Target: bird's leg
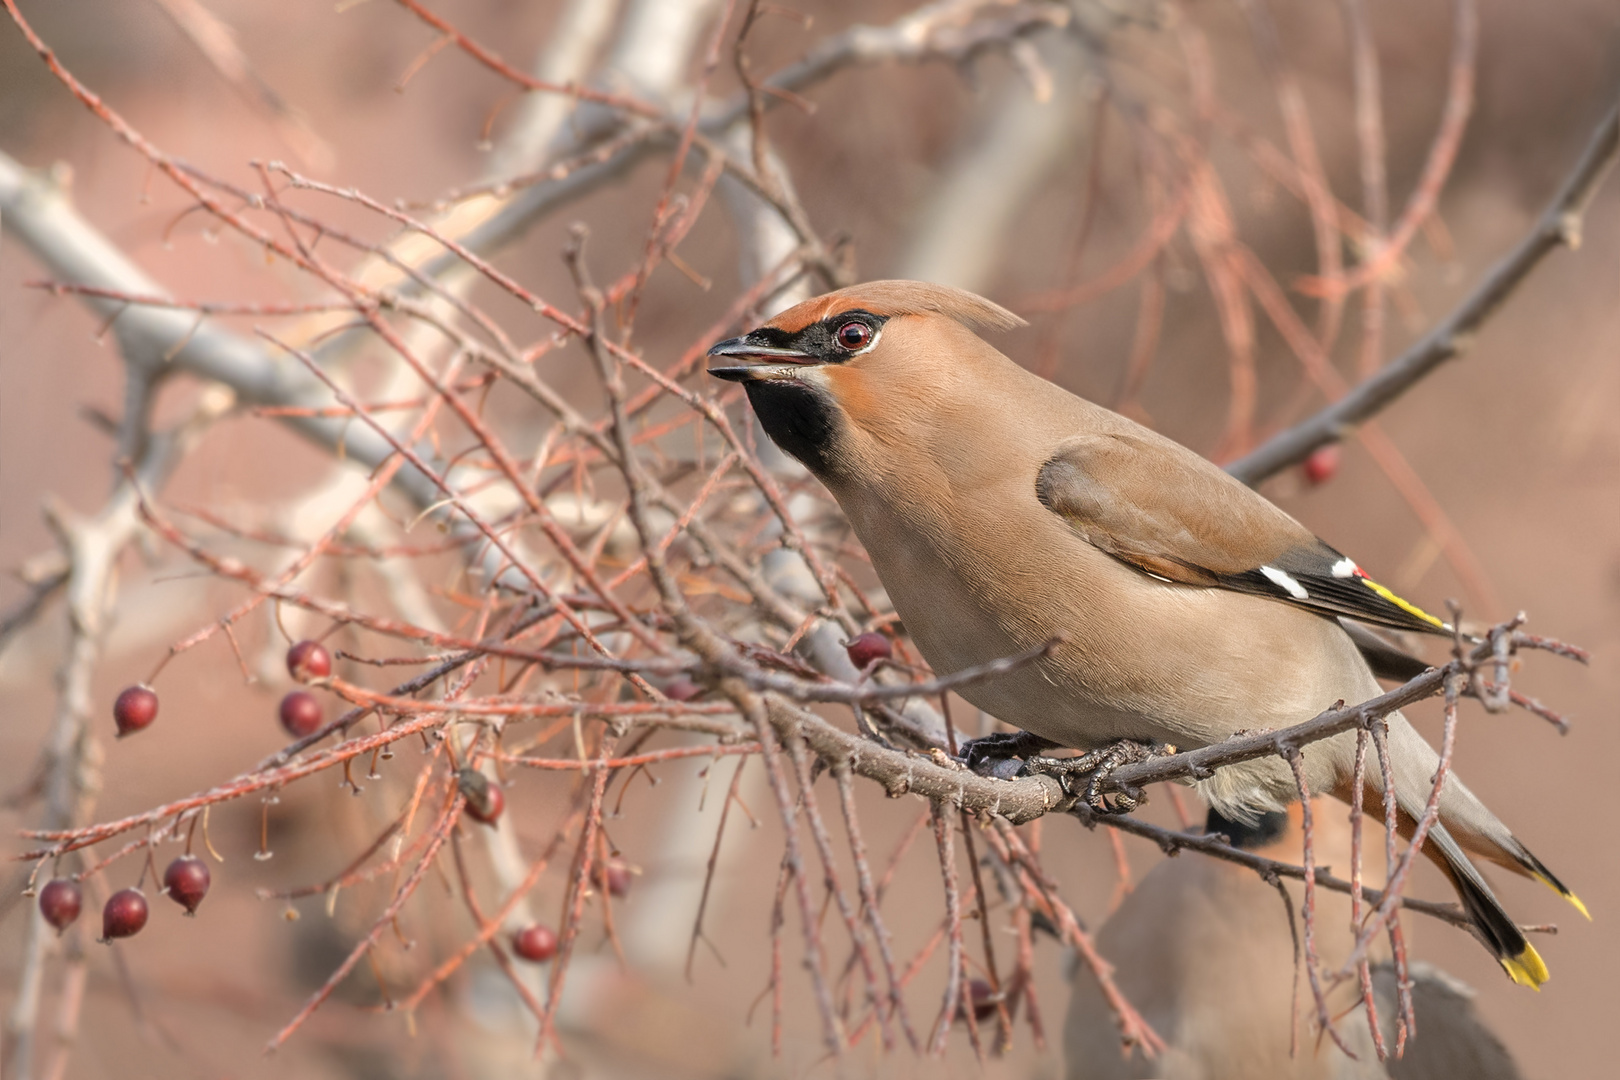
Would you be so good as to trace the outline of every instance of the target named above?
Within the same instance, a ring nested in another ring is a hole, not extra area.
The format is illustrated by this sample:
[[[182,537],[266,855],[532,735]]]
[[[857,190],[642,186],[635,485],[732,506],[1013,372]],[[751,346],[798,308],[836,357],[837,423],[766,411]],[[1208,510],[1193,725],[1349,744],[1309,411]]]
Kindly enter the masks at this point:
[[[1025,766],[1026,772],[1055,776],[1071,794],[1079,794],[1093,811],[1099,814],[1128,814],[1146,801],[1145,791],[1130,785],[1119,785],[1107,791],[1110,774],[1119,767],[1144,761],[1175,751],[1173,747],[1127,740],[1122,740],[1072,758],[1030,757]],[[1072,780],[1082,776],[1087,778],[1083,792],[1075,793],[1070,786]]]
[[[982,775],[1010,779],[1023,767],[1020,759],[1031,758],[1043,750],[1053,748],[1058,744],[1024,731],[1008,733],[996,733],[965,741],[960,746],[960,757],[971,770]],[[1009,768],[1011,763],[1017,763],[1017,767]]]

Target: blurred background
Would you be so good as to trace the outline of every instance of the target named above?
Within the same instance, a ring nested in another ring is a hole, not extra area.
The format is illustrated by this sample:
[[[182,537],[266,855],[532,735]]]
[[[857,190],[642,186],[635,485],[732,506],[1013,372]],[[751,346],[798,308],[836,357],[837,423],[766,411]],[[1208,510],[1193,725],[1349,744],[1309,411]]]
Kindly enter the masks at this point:
[[[1032,326],[995,342],[1023,365],[1226,461],[1323,404],[1298,358],[1254,302],[1232,300],[1231,247],[1245,245],[1283,288],[1301,320],[1320,333],[1324,306],[1292,286],[1323,268],[1284,106],[1296,91],[1328,187],[1350,215],[1372,216],[1364,197],[1347,3],[1077,0],[1072,4],[998,4],[961,22],[1025,19],[1013,43],[841,68],[791,94],[765,117],[776,171],[846,274],[958,283],[1028,315]],[[387,821],[385,811],[322,776],[279,792],[271,814],[255,797],[219,806],[210,823],[214,890],[193,921],[157,898],[150,928],[111,950],[91,945],[68,1075],[451,1077],[504,1075],[797,1076],[830,1069],[790,935],[782,1056],[770,1055],[770,915],[782,837],[758,778],[727,836],[691,981],[682,972],[718,803],[698,758],[625,785],[609,830],[632,876],[614,910],[628,965],[588,919],[559,1021],[568,1054],[537,1066],[518,1000],[482,953],[407,1017],[382,1007],[459,948],[469,928],[448,875],[430,876],[398,933],[273,1057],[260,1050],[334,969],[389,896],[386,882],[290,901],[257,898],[338,875]],[[1538,995],[1511,985],[1469,937],[1437,923],[1408,919],[1414,953],[1478,989],[1477,1005],[1531,1078],[1602,1073],[1620,955],[1620,863],[1607,827],[1607,781],[1620,737],[1620,185],[1609,183],[1590,206],[1579,251],[1556,251],[1489,322],[1465,356],[1441,368],[1379,417],[1408,474],[1349,439],[1339,458],[1276,475],[1263,490],[1378,578],[1432,611],[1451,597],[1481,621],[1528,611],[1530,628],[1591,649],[1589,668],[1530,656],[1516,685],[1575,720],[1566,738],[1530,715],[1465,708],[1457,770],[1587,902],[1595,921],[1579,922],[1547,889],[1496,877],[1510,911],[1561,930],[1538,943],[1554,977]],[[524,95],[398,3],[302,0],[19,0],[18,6],[64,65],[163,152],[244,189],[261,185],[252,161],[282,160],[302,174],[431,216],[457,188],[549,167],[569,137],[591,146],[593,114],[562,95]],[[1620,10],[1609,0],[1479,1],[1466,126],[1433,211],[1381,284],[1384,329],[1368,351],[1361,293],[1352,294],[1326,349],[1347,381],[1417,340],[1526,233],[1620,93]],[[285,640],[263,610],[238,629],[242,664],[219,636],[164,669],[161,730],[113,742],[109,706],[119,688],[147,677],[169,647],[232,609],[244,595],[162,543],[141,539],[119,561],[110,627],[91,685],[91,722],[101,736],[93,820],[133,814],[247,770],[286,741],[274,720]],[[0,219],[0,609],[18,612],[53,565],[47,503],[92,516],[119,478],[107,422],[125,409],[125,364],[108,318],[30,283],[57,277]],[[0,151],[41,178],[163,288],[186,301],[295,302],[331,293],[218,224],[64,89],[8,20],[0,20]],[[684,121],[721,5],[685,0],[444,0],[433,10],[516,67],[657,101]],[[306,543],[358,497],[357,473],[271,417],[243,407],[209,428],[170,478],[162,500]],[[1381,77],[1390,223],[1421,187],[1457,81],[1460,3],[1365,0]],[[569,311],[577,306],[562,251],[581,220],[602,280],[640,261],[670,166],[667,147],[559,197],[489,252],[506,275]],[[670,263],[648,278],[635,318],[635,347],[662,368],[698,344],[761,273],[760,222],[741,185],[722,183]],[[0,826],[31,829],[70,625],[59,600],[3,641]],[[1060,1030],[1071,960],[1048,938],[1035,960],[1046,1046],[1021,1022],[1009,1054],[979,1063],[960,1029],[943,1064],[862,1043],[853,1060],[882,1074],[1063,1076]],[[908,3],[799,0],[762,13],[747,40],[748,71],[775,73],[860,24],[890,26],[914,10]],[[1119,892],[1109,837],[1062,818],[1042,824],[1045,864],[1088,926],[1102,922]],[[901,956],[914,955],[939,920],[939,873],[926,833],[901,858],[885,908]],[[510,842],[530,857],[546,846],[573,779],[528,772],[510,783]],[[16,885],[0,907],[0,1006],[16,1015],[31,905]],[[861,790],[867,844],[881,863],[909,832],[925,804]],[[521,342],[544,341],[552,328],[482,281],[468,295]],[[547,378],[594,412],[600,405],[586,356],[574,348],[541,359]],[[64,987],[47,964],[33,1075],[47,1074]],[[153,410],[166,423],[197,409],[205,384],[185,376],[163,383]],[[377,213],[328,198],[322,215],[380,243],[395,227]],[[716,103],[737,94],[735,11],[707,92]],[[488,409],[509,430],[542,431],[526,397],[493,394]],[[930,1024],[945,976],[930,967],[911,991],[919,1024]],[[286,559],[237,535],[219,548],[272,566]],[[1162,856],[1147,841],[1124,840],[1137,878]],[[562,873],[541,878],[533,906],[558,911]],[[94,897],[133,882],[139,857],[115,865]],[[347,271],[361,259],[329,241],[317,251]],[[387,399],[357,349],[353,377]],[[325,625],[288,609],[293,638]],[[1426,866],[1415,892],[1450,899]],[[248,334],[266,320],[240,314],[220,321]],[[1412,719],[1434,737],[1438,710],[1419,707]],[[1346,241],[1337,257],[1354,267],[1368,250]],[[262,814],[273,859],[256,861]],[[1144,814],[1176,826],[1168,799]],[[1170,211],[1174,229],[1144,249]]]

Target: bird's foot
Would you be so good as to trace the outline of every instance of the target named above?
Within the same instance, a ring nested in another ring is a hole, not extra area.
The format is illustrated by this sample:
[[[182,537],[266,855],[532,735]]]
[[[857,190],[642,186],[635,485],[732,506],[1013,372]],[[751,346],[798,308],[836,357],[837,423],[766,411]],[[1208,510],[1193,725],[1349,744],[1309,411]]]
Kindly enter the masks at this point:
[[[1107,746],[1071,758],[1031,757],[1026,763],[1026,772],[1055,776],[1069,793],[1081,797],[1094,813],[1109,815],[1130,813],[1146,801],[1146,793],[1136,786],[1115,783],[1109,778],[1112,772],[1123,765],[1139,763],[1174,751],[1173,747],[1121,739]],[[1077,792],[1072,785],[1082,777],[1086,778],[1083,789]]]
[[[1011,733],[996,733],[965,741],[960,746],[960,759],[973,771],[981,775],[1010,780],[1024,768],[1023,759],[1035,757],[1041,751],[1059,745],[1027,732],[1020,731]]]

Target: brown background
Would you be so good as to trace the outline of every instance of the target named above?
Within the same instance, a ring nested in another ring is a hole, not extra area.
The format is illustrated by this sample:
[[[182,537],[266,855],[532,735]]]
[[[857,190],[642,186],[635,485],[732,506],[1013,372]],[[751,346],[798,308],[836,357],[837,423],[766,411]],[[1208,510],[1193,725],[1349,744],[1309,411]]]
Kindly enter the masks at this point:
[[[1384,423],[1485,567],[1503,615],[1525,608],[1534,628],[1590,647],[1589,670],[1532,656],[1519,685],[1577,719],[1567,739],[1526,715],[1467,712],[1457,758],[1461,774],[1590,905],[1590,926],[1534,884],[1499,881],[1507,906],[1526,922],[1558,921],[1563,932],[1540,947],[1555,977],[1539,995],[1511,987],[1469,938],[1433,925],[1419,927],[1417,953],[1478,987],[1480,1007],[1532,1077],[1602,1075],[1613,1055],[1614,967],[1620,959],[1620,869],[1609,824],[1620,680],[1620,189],[1611,181],[1592,208],[1580,253],[1556,253],[1486,330],[1473,353],[1438,373],[1388,412]],[[252,862],[257,806],[217,815],[215,891],[194,924],[159,910],[145,935],[124,946],[151,1028],[135,1022],[110,961],[95,958],[83,1042],[69,1075],[458,1075],[468,1029],[447,1006],[424,1010],[415,1040],[399,1021],[333,1005],[295,1047],[267,1062],[257,1051],[337,954],[320,946],[318,905],[293,925],[253,898],[254,885],[312,880],[341,866],[328,821],[352,852],[366,829],[334,813],[348,797],[321,791],[290,792],[276,818],[275,861]],[[1445,258],[1419,240],[1408,317],[1394,319],[1396,347],[1441,315],[1526,228],[1620,88],[1620,9],[1603,0],[1483,3],[1478,103],[1440,213],[1455,249]],[[505,87],[452,51],[439,56],[399,95],[393,84],[432,35],[391,5],[373,2],[336,15],[329,0],[220,0],[209,6],[236,27],[260,74],[302,110],[337,153],[328,177],[384,199],[421,199],[480,171],[479,128]],[[996,61],[975,72],[978,90],[944,67],[853,71],[815,89],[816,115],[778,110],[770,129],[819,228],[852,237],[863,277],[890,273],[932,177],[1011,75]],[[108,487],[110,442],[79,416],[87,404],[117,413],[121,362],[79,305],[22,287],[42,272],[10,239],[0,246],[0,566],[12,567],[51,544],[38,509],[48,492],[86,512]],[[67,163],[78,208],[179,296],[203,299],[299,295],[300,285],[233,240],[213,245],[170,190],[52,81],[8,24],[0,27],[0,147],[31,166]],[[150,4],[85,0],[23,5],[67,63],[165,150],[245,181],[247,160],[291,155]],[[763,1014],[741,1024],[764,979],[766,924],[777,840],[768,826],[748,836],[717,924],[729,967],[705,962],[679,1006],[624,1005],[599,1021],[602,1041],[619,1045],[626,1074],[766,1069],[799,1076],[818,1059],[812,1018],[792,1018],[787,1061],[767,1063]],[[212,646],[167,677],[162,736],[107,745],[101,817],[119,815],[201,787],[276,747],[272,689],[245,689],[227,650]],[[1464,592],[1445,560],[1422,559],[1423,530],[1374,464],[1352,443],[1338,478],[1316,490],[1283,476],[1268,491],[1321,535],[1429,607]],[[1450,37],[1445,3],[1372,3],[1384,66],[1393,205],[1407,194],[1436,124]],[[1208,453],[1220,432],[1226,368],[1208,294],[1196,283],[1170,297],[1166,332],[1142,404],[1160,429]],[[229,506],[284,499],[322,474],[321,457],[267,421],[246,418],[217,428],[175,481],[173,501]],[[148,670],[163,648],[232,602],[227,591],[132,558],[99,693],[106,699]],[[1303,79],[1334,189],[1352,205],[1359,199],[1343,37],[1334,5],[1277,3],[1287,55]],[[589,219],[605,266],[637,257],[662,163],[550,219],[502,260],[543,296],[566,292],[558,253],[568,221]],[[1072,149],[1016,219],[988,294],[1005,302],[1047,286],[1061,275],[1074,242],[1086,155]],[[681,251],[716,287],[706,295],[666,268],[653,283],[637,338],[650,355],[669,357],[719,313],[736,277],[730,227],[711,213]],[[49,720],[60,613],[0,655],[0,791],[23,786]],[[1130,347],[1136,304],[1126,288],[1062,320],[1060,383],[1108,402]],[[1312,267],[1305,213],[1232,156],[1225,161],[1243,233],[1283,281]],[[1239,16],[1228,4],[1197,3],[1184,11],[1211,36],[1221,97],[1280,143],[1280,125]],[[1046,826],[1047,859],[1085,915],[1100,921],[1114,880],[1105,844],[1065,820]],[[1123,152],[1105,155],[1099,221],[1082,266],[1095,274],[1126,252],[1141,225],[1133,169]],[[442,6],[464,28],[521,61],[545,38],[550,5],[477,0]],[[780,19],[761,32],[755,62],[767,70],[853,20],[884,21],[897,4],[806,3],[816,20],[808,35]],[[681,809],[648,788],[633,793],[615,839],[650,877],[659,871],[650,821]],[[903,913],[934,908],[938,880],[919,846],[889,907],[903,941],[919,939]],[[1262,330],[1262,405],[1287,401],[1298,379],[1294,361]],[[872,847],[884,852],[918,807],[870,800]],[[992,1074],[1052,1076],[1058,1051],[1036,1054],[1022,1030],[1016,1054]],[[1042,958],[1047,1022],[1054,1036],[1064,997],[1056,948]],[[13,981],[21,924],[14,907],[0,927],[0,986]],[[1033,363],[1040,327],[1001,343],[1014,358]],[[940,1071],[903,1055],[880,1069],[903,1076]],[[516,794],[517,812],[552,805],[538,784]],[[954,1053],[946,1072],[974,1073],[971,1055]],[[2,810],[0,827],[24,827],[28,815]],[[1157,856],[1132,842],[1138,872]],[[5,580],[0,604],[23,593]]]

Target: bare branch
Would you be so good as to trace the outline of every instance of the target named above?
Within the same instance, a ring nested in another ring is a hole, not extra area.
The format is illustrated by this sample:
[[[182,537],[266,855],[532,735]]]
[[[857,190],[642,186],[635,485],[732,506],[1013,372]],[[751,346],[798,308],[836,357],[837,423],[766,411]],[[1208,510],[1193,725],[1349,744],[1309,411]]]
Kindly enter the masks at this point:
[[[1154,841],[1166,854],[1173,855],[1184,850],[1194,851],[1253,869],[1264,878],[1282,877],[1304,881],[1305,870],[1303,866],[1278,861],[1232,846],[1222,834],[1200,834],[1174,831],[1130,816],[1097,815],[1082,803],[1067,810],[1089,828],[1103,826]],[[1429,901],[1402,896],[1399,902],[1401,908],[1416,911],[1463,929],[1471,925],[1469,917],[1459,905]],[[1317,886],[1352,895],[1353,883],[1328,873],[1329,867],[1319,866],[1314,868]],[[1384,891],[1363,887],[1362,894],[1369,903],[1376,905],[1384,899]]]
[[[1344,438],[1448,360],[1461,356],[1470,348],[1476,335],[1548,254],[1561,247],[1578,248],[1585,211],[1620,154],[1620,107],[1618,103],[1598,125],[1576,164],[1528,234],[1484,278],[1451,313],[1409,349],[1336,402],[1301,423],[1272,437],[1262,446],[1228,466],[1228,472],[1251,486],[1308,457],[1317,448]]]

